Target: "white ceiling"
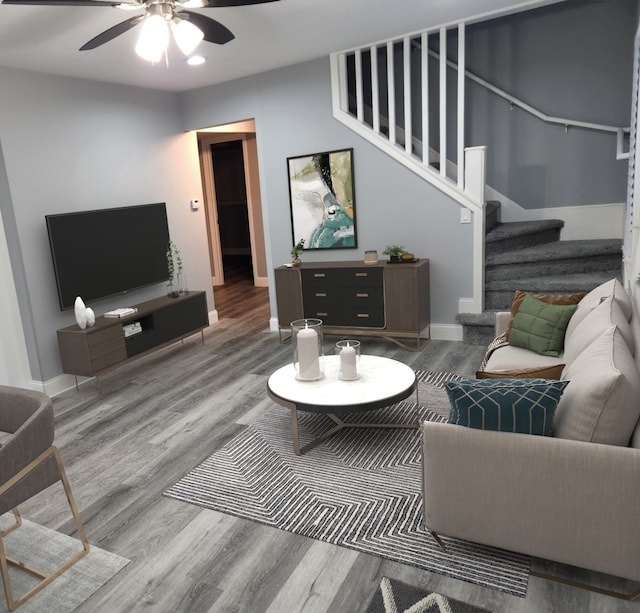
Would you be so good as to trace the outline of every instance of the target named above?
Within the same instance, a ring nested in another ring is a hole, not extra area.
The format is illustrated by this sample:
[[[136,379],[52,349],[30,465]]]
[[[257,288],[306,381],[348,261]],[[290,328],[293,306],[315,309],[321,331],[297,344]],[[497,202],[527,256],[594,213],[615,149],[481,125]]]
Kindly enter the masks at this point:
[[[208,58],[207,63],[199,67],[189,67],[173,43],[169,50],[167,63],[152,65],[138,58],[133,51],[140,25],[95,50],[79,52],[81,46],[96,35],[136,14],[109,7],[0,5],[0,65],[3,66],[171,91],[183,91],[213,84],[328,55],[333,52],[473,17],[511,12],[563,0],[281,0],[271,3],[230,8],[199,9],[198,11],[221,22],[235,34],[236,39],[222,46],[203,42],[197,50]]]

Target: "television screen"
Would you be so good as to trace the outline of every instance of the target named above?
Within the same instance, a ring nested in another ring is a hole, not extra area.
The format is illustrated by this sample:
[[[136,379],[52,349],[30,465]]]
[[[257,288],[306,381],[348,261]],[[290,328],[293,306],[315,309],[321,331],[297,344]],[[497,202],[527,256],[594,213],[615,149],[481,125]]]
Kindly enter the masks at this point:
[[[55,273],[59,302],[62,310],[72,308],[76,297],[80,296],[87,305],[92,301],[168,280],[166,253],[169,241],[169,234],[165,202],[143,205],[52,215],[45,216]]]

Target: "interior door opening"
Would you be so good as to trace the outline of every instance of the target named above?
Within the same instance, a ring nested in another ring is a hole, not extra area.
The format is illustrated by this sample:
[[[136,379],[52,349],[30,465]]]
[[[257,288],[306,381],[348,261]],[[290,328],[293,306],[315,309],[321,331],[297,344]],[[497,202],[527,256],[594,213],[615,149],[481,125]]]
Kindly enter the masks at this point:
[[[211,157],[215,188],[218,225],[224,281],[224,285],[243,279],[250,279],[254,284],[252,252],[251,247],[245,167],[242,140],[237,140],[211,144]]]

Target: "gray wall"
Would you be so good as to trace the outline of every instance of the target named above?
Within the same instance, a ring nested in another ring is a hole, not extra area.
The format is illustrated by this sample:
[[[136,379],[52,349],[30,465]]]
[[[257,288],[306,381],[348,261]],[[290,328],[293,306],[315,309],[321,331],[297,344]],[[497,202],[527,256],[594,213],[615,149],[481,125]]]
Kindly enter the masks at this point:
[[[470,26],[467,33],[467,69],[550,116],[624,127],[629,127],[634,36],[637,25],[638,0],[607,0],[599,2],[566,2]],[[615,159],[616,136],[572,127],[567,135],[561,126],[544,123],[521,110],[509,111],[509,103],[475,84],[468,84],[467,99],[473,113],[468,121],[468,145],[487,145],[487,183],[525,208],[532,208],[622,202],[626,199],[627,161]]]
[[[23,319],[33,380],[46,381],[61,373],[55,330],[75,323],[72,311],[61,312],[58,303],[44,217],[47,214],[166,201],[171,235],[182,251],[189,283],[194,288],[209,289],[209,306],[213,306],[204,217],[202,212],[189,212],[189,199],[202,196],[195,136],[180,133],[178,95],[0,68],[0,143],[3,152],[8,186],[0,186],[0,207],[8,236],[7,240]],[[165,291],[164,284],[90,305],[98,313],[160,295]]]
[[[365,250],[376,249],[381,257],[385,245],[398,242],[417,255],[431,259],[431,298],[432,322],[454,325],[459,297],[471,296],[471,226],[459,224],[459,208],[440,192],[405,169],[332,118],[329,60],[323,59],[183,94],[185,129],[193,130],[255,117],[265,225],[268,231],[267,246],[270,286],[273,280],[273,267],[289,261],[292,242],[286,157],[353,147],[358,249],[311,251],[303,252],[304,261],[363,260]],[[271,310],[275,317],[275,294],[271,291]]]

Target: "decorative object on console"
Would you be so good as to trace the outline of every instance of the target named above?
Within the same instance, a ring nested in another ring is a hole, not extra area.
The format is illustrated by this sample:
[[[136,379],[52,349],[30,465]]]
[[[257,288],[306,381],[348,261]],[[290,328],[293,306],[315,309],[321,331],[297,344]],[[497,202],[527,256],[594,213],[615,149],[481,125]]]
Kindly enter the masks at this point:
[[[74,307],[74,313],[76,321],[80,329],[85,329],[87,326],[87,309],[82,299],[79,295],[75,300]]]
[[[357,247],[352,149],[345,149],[287,158],[293,241],[299,235],[305,239],[307,249],[340,249]]]
[[[406,253],[406,249],[400,245],[393,244],[391,245],[386,245],[383,254],[389,257],[390,261],[399,261],[404,253]]]
[[[324,377],[323,340],[322,320],[310,318],[297,320],[291,322],[293,355],[293,362],[297,380],[314,381]]]
[[[300,255],[304,248],[305,239],[302,238],[295,244],[290,253],[292,257],[292,262],[290,263],[294,266],[299,266],[301,262]]]
[[[340,355],[339,378],[343,380],[355,380],[359,378],[358,366],[360,358],[360,351],[361,349],[359,340],[350,340],[337,341],[335,349],[336,355]]]
[[[95,314],[92,308],[87,307],[85,313],[86,313],[87,325],[89,327],[93,327],[95,324]]]
[[[369,265],[374,265],[378,263],[378,255],[376,250],[367,250],[364,254],[364,264]]]
[[[169,279],[167,287],[167,295],[170,297],[175,298],[179,296],[181,292],[179,281],[181,277],[183,264],[180,251],[174,242],[170,239],[166,254]],[[177,277],[178,283],[174,282],[174,277]]]

